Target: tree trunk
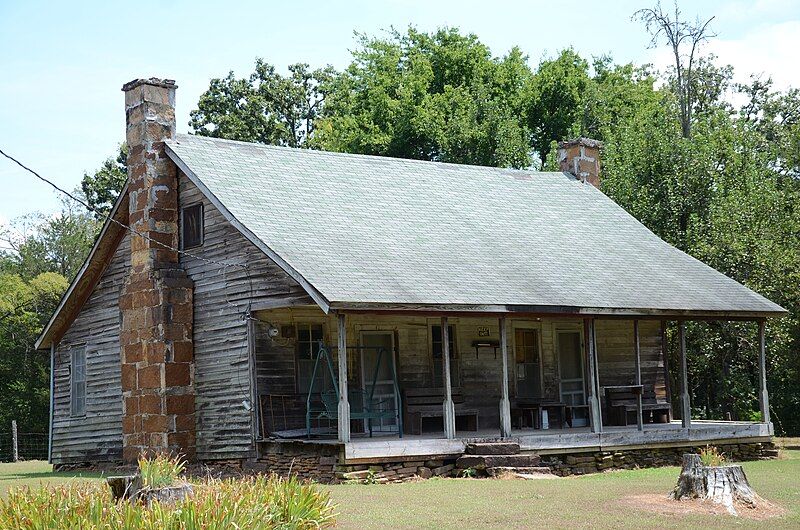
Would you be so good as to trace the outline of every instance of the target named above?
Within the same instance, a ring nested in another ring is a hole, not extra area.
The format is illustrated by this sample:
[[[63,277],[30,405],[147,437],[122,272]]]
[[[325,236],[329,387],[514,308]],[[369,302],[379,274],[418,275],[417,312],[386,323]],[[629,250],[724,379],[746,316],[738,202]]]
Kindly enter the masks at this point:
[[[700,456],[695,454],[684,454],[681,473],[676,486],[670,494],[670,499],[679,500],[685,498],[709,500],[722,505],[733,515],[737,515],[735,504],[742,504],[748,507],[756,507],[756,494],[751,488],[741,465],[704,466],[701,461]]]

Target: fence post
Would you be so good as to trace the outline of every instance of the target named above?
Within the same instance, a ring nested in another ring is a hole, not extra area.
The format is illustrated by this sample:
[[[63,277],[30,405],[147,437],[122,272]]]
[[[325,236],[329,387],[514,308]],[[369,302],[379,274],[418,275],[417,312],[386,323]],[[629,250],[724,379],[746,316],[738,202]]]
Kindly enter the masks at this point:
[[[19,458],[18,451],[18,441],[17,424],[16,420],[12,420],[11,424],[12,436],[12,461],[17,462]]]

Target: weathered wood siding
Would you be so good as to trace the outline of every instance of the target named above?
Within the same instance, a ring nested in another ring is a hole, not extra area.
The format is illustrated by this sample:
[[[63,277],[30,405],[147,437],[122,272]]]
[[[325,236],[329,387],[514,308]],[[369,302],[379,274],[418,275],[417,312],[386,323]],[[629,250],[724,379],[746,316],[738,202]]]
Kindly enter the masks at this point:
[[[338,343],[336,319],[315,308],[287,308],[258,312],[257,317],[262,323],[256,346],[258,389],[260,395],[283,395],[285,401],[273,400],[272,415],[283,414],[282,403],[292,403],[286,408],[288,421],[278,424],[278,428],[300,428],[304,426],[305,396],[296,393],[295,362],[295,340],[291,338],[269,338],[266,333],[267,323],[277,326],[310,323],[323,324],[325,342],[332,346]],[[501,356],[490,348],[474,349],[472,342],[478,339],[499,339],[499,324],[497,319],[452,317],[447,320],[455,329],[457,355],[452,364],[460,375],[460,386],[468,406],[479,410],[481,428],[498,427],[502,371]],[[354,314],[347,317],[348,346],[358,346],[361,331],[390,331],[395,335],[397,372],[401,389],[433,386],[434,363],[431,353],[429,326],[440,324],[441,319],[414,316]],[[597,320],[600,385],[632,384],[634,378],[632,320]],[[559,400],[559,370],[554,338],[557,328],[582,330],[582,321],[577,319],[518,319],[508,318],[510,395],[515,396],[514,330],[518,328],[535,329],[539,334],[543,379],[543,398]],[[654,385],[658,396],[665,397],[659,321],[640,321],[640,334],[643,384]],[[352,388],[362,388],[361,363],[357,355],[351,349],[348,360],[349,381]],[[479,337],[479,328],[489,328],[489,337]],[[269,418],[269,408],[264,414]]]
[[[596,320],[596,339],[599,362],[598,366],[600,386],[627,385],[635,383],[635,365],[633,320]],[[642,384],[654,390],[657,398],[666,399],[660,322],[653,320],[639,320],[639,329]]]
[[[251,370],[252,366],[248,340],[248,323],[246,317],[250,304],[302,297],[305,293],[301,287],[226,220],[222,214],[185,175],[181,174],[179,182],[179,199],[181,207],[203,202],[205,240],[201,246],[188,250],[196,257],[181,255],[181,261],[190,278],[194,281],[194,339],[197,458],[203,460],[247,457],[253,450],[255,407],[246,407],[252,400]],[[247,265],[247,269],[237,266],[225,266],[199,258],[222,262]]]
[[[117,461],[121,459],[122,447],[122,407],[119,327],[120,323],[119,294],[129,267],[130,247],[130,238],[127,234],[121,241],[109,264],[89,298],[70,327],[55,349],[54,378],[54,400],[52,454],[54,463],[91,462]],[[73,348],[86,347],[86,415],[79,417],[71,417],[70,384],[70,355]]]

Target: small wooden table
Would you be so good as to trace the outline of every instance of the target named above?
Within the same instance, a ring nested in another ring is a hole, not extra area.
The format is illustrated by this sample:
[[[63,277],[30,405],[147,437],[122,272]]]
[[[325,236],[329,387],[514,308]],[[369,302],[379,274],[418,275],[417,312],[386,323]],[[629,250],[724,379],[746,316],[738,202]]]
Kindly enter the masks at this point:
[[[566,420],[566,404],[561,402],[541,400],[519,400],[511,407],[512,418],[518,419],[517,424],[521,429],[524,425],[526,417],[529,417],[531,426],[535,429],[542,429],[542,410],[557,410],[559,428],[563,428]]]

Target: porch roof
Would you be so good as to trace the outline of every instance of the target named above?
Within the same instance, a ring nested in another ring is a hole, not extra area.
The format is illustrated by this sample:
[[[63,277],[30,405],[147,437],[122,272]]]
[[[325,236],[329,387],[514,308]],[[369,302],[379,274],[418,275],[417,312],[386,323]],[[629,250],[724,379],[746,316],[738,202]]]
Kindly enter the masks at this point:
[[[536,172],[286,148],[178,134],[177,140],[168,142],[168,154],[242,232],[298,280],[326,311],[331,308],[450,309],[464,311],[507,311],[692,315],[758,317],[786,313],[783,308],[663,241],[596,188],[565,173]]]

